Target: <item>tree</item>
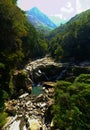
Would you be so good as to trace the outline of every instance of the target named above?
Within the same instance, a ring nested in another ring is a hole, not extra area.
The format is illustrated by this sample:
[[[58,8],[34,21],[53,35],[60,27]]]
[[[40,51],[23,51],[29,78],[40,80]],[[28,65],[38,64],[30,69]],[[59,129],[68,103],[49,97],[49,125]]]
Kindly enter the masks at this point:
[[[72,84],[68,82],[64,81],[58,81],[56,86],[55,89],[55,93],[54,100],[55,98],[55,103],[52,110],[54,117],[53,117],[55,129],[58,128],[61,130],[65,129],[70,130],[88,130],[90,129],[90,125],[89,121],[90,117],[89,115],[90,111],[90,74],[80,74],[82,75],[78,76]]]

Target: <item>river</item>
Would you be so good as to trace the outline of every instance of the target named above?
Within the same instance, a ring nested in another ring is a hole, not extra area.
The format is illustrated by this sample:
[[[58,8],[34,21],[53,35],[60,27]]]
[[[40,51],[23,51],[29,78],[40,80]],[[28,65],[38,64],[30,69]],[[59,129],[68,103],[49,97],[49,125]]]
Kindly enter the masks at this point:
[[[45,118],[48,118],[48,115],[45,114],[49,112],[47,112],[49,107],[53,104],[53,101],[49,94],[44,92],[42,88],[42,83],[46,81],[55,80],[58,74],[60,78],[61,76],[60,72],[62,72],[61,68],[62,66],[62,64],[60,63],[55,63],[52,59],[48,58],[43,58],[29,63],[25,66],[24,70],[27,74],[28,75],[27,79],[30,81],[32,80],[32,90],[31,94],[27,93],[25,93],[17,98],[17,99],[10,100],[7,104],[7,108],[8,110],[11,106],[12,114],[14,111],[14,116],[10,117],[11,120],[9,120],[3,129],[4,130],[42,130],[50,130],[51,119],[48,120],[48,123]],[[28,85],[30,84],[26,84]]]

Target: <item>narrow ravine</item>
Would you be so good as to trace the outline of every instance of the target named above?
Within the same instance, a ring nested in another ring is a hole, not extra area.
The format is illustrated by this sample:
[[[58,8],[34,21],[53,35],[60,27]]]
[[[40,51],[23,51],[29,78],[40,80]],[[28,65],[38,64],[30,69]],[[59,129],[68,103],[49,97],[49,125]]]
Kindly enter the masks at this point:
[[[53,97],[54,92],[54,88],[53,87],[55,82],[51,82],[57,80],[63,76],[63,72],[64,74],[67,70],[67,64],[63,65],[61,63],[57,63],[52,60],[52,59],[48,57],[44,57],[46,58],[39,59],[35,61],[28,63],[23,70],[26,74],[27,76],[27,80],[25,80],[26,87],[28,86],[32,87],[31,92],[32,93],[25,92],[20,96],[16,99],[11,100],[7,102],[6,101],[5,107],[6,105],[6,111],[7,111],[12,115],[8,120],[7,124],[4,126],[3,130],[51,130],[52,124],[52,118],[49,119],[50,115],[47,115],[49,108],[53,105],[54,101],[52,97]],[[19,75],[18,74],[17,72],[14,76],[14,78]],[[14,79],[15,85],[16,84],[17,84],[16,80]],[[63,68],[64,65],[64,70]],[[19,74],[21,73],[20,71]],[[49,87],[50,85],[50,89]],[[48,119],[48,122],[47,120]]]

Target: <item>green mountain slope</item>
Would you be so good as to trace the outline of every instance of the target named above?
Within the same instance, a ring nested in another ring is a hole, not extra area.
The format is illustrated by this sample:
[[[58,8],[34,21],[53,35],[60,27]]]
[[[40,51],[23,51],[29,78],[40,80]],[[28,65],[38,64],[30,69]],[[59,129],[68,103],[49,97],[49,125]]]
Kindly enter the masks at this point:
[[[90,32],[90,10],[88,10],[82,13],[77,15],[70,20],[70,21],[56,29],[50,33],[47,37],[50,41],[51,38],[50,47],[50,51],[52,55],[53,56],[57,58],[58,59],[66,58],[67,59],[72,57],[73,59],[80,60],[90,59],[90,34],[89,36]]]
[[[40,39],[39,35],[35,28],[29,23],[28,22],[23,11],[22,11],[15,5],[16,1],[17,0],[0,0],[0,114],[2,114],[2,120],[0,120],[0,130],[4,123],[4,118],[5,118],[7,114],[4,113],[4,101],[14,95],[16,91],[15,88],[12,83],[12,76],[15,70],[19,69],[28,61],[26,60],[36,58],[42,56],[43,56],[46,54],[48,46],[47,46],[46,42],[42,39]]]

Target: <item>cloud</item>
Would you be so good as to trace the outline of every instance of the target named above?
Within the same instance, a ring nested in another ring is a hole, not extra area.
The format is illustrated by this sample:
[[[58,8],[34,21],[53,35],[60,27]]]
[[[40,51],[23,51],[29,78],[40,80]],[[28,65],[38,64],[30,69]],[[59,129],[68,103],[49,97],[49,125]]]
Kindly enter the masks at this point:
[[[82,12],[81,3],[79,0],[76,0],[76,7],[77,13],[78,13]]]
[[[68,13],[72,13],[74,10],[74,8],[73,8],[71,3],[69,2],[67,2],[66,6],[64,6],[59,10],[62,12]]]
[[[77,13],[81,13],[81,12],[86,10],[89,9],[90,9],[90,0],[76,0],[76,5]]]

